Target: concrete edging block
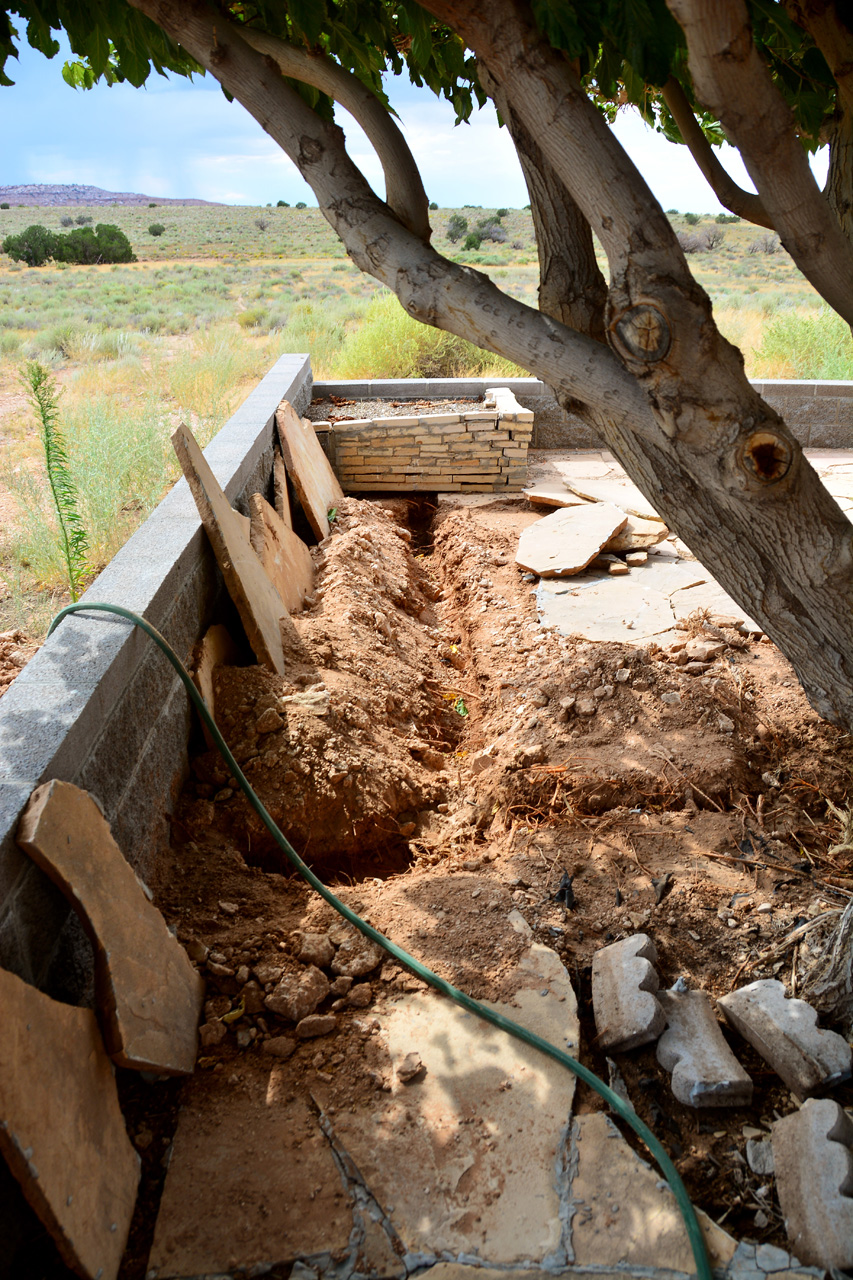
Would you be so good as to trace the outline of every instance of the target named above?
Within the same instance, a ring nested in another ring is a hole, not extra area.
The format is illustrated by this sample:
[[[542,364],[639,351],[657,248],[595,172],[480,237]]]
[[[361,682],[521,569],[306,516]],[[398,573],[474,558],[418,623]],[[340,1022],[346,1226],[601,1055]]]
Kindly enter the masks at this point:
[[[14,839],[20,812],[33,788],[54,776],[78,784],[98,795],[125,855],[143,875],[149,867],[183,777],[191,719],[185,692],[165,658],[139,629],[113,615],[99,614],[66,618],[0,700],[0,964],[36,985],[53,985],[48,971],[68,909],[41,872],[18,850]],[[180,480],[87,591],[81,600],[114,603],[146,616],[186,661],[209,620],[222,585],[185,480]],[[283,397],[303,411],[311,397],[312,377],[308,355],[283,355],[209,445],[206,454],[230,501],[246,511],[251,491],[268,486],[272,465],[274,411]]]

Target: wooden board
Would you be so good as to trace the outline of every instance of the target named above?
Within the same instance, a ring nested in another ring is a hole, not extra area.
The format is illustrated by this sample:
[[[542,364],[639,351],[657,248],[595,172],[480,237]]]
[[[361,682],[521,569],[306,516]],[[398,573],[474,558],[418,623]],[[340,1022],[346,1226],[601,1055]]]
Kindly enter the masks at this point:
[[[79,917],[94,947],[96,1001],[108,1053],[122,1066],[165,1074],[191,1074],[195,1064],[198,1024],[204,993],[204,982],[148,897],[112,836],[110,828],[91,795],[72,784],[55,779],[35,789],[18,825],[17,842],[67,897]]]
[[[25,1196],[55,1242],[66,1265],[89,1280],[115,1280],[127,1240],[140,1174],[139,1160],[129,1140],[119,1104],[113,1070],[92,1011],[58,1003],[9,972],[0,969],[0,1005],[3,1023],[0,1038],[0,1151]]]
[[[290,612],[299,611],[314,588],[314,568],[309,549],[260,494],[253,494],[250,500],[251,522],[251,544],[267,574],[278,592],[285,607]]]
[[[259,662],[280,675],[284,675],[285,667],[282,643],[282,626],[292,632],[292,641],[296,643],[295,629],[283,609],[280,598],[250,545],[248,519],[233,510],[189,429],[182,423],[172,437],[172,442],[196,502],[198,510],[229,592],[236,606],[251,646]]]
[[[234,665],[240,656],[236,644],[225,626],[221,624],[213,624],[207,631],[195,650],[192,675],[193,681],[206,703],[211,715],[215,720],[215,695],[213,674],[216,668],[222,665]],[[206,724],[202,721],[202,728],[205,739],[209,747],[215,746],[213,738]]]
[[[273,464],[274,498],[275,511],[288,528],[292,529],[292,518],[287,483],[287,474],[284,459],[277,448],[274,453]]]
[[[625,512],[605,503],[595,503],[587,506],[559,509],[528,526],[520,535],[516,563],[521,567],[542,577],[558,577],[574,575],[587,566],[618,531],[624,528],[627,521]]]
[[[328,536],[330,527],[328,511],[344,499],[343,491],[324,453],[312,424],[306,420],[301,420],[289,402],[284,399],[275,415],[283,457],[297,495],[314,533],[321,540]]]

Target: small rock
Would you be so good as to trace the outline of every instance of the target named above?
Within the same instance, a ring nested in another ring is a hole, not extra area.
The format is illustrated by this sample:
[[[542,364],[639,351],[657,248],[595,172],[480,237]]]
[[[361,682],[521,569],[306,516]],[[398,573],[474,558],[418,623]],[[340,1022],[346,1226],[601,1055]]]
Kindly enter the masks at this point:
[[[312,1014],[300,1020],[296,1025],[295,1034],[300,1039],[309,1039],[324,1036],[334,1031],[337,1026],[337,1017],[333,1014],[322,1015]]]
[[[397,1066],[396,1070],[398,1078],[402,1083],[407,1084],[412,1082],[424,1074],[426,1069],[417,1052],[409,1052]]]
[[[752,1138],[747,1141],[746,1148],[746,1156],[748,1165],[753,1172],[762,1177],[773,1174],[774,1168],[772,1145],[770,1139],[757,1140]]]
[[[235,970],[229,966],[222,964],[214,963],[209,959],[206,966],[209,973],[216,977],[235,977]]]
[[[330,994],[336,997],[346,996],[352,987],[354,981],[352,977],[346,976],[338,976],[333,981],[330,988]]]
[[[220,910],[226,915],[233,916],[237,914],[239,910],[238,904],[228,901],[219,901],[218,905]]]
[[[269,708],[260,715],[255,724],[255,728],[258,735],[265,735],[278,730],[284,727],[284,720],[277,710],[273,708]]]
[[[628,682],[630,678],[630,670],[626,667],[617,669],[614,673],[614,680],[619,684],[623,684]]]
[[[148,1129],[143,1127],[139,1129],[134,1138],[134,1145],[140,1150],[145,1150],[150,1146],[154,1136],[152,1132]]]
[[[694,676],[702,675],[706,671],[709,669],[709,664],[707,664],[695,661],[689,661],[684,666],[685,673]]]
[[[264,1007],[264,990],[254,979],[246,982],[240,994],[243,1002],[245,1015],[255,1016],[263,1012]]]
[[[541,690],[537,690],[532,696],[530,700],[534,706],[542,707],[546,706],[550,701],[550,696]]]
[[[297,1046],[297,1041],[291,1037],[285,1036],[277,1036],[263,1041],[263,1051],[281,1059],[285,1060],[291,1057]]]
[[[254,966],[254,974],[260,984],[265,986],[269,983],[277,983],[281,978],[284,970],[282,965],[269,962],[262,962]]]
[[[291,941],[294,945],[294,954],[301,963],[323,968],[331,964],[335,954],[335,949],[327,934],[298,931],[294,931],[291,935]]]
[[[563,698],[559,702],[560,718],[565,720],[568,719],[573,709],[575,708],[577,700],[575,696],[568,696]]]
[[[407,839],[413,835],[416,830],[416,824],[413,820],[400,825],[398,829],[399,835],[405,839]]]
[[[209,957],[210,951],[206,944],[200,940],[196,939],[190,939],[184,945],[186,951],[190,959],[195,962],[201,964],[205,962]]]
[[[726,646],[723,642],[695,637],[687,642],[685,648],[689,659],[701,662],[712,662],[724,652]]]
[[[249,1047],[252,1043],[255,1037],[253,1033],[255,1029],[241,1028],[236,1034],[236,1042],[238,1047],[244,1049]]]
[[[240,986],[244,986],[249,982],[251,974],[249,967],[245,965],[238,966],[236,973],[236,979]]]
[[[771,903],[764,902],[759,904],[755,909],[757,913],[766,914],[772,913],[773,908]]]
[[[265,1005],[273,1012],[291,1021],[300,1022],[310,1015],[329,994],[330,986],[328,978],[316,966],[309,966],[300,974],[285,973],[273,992],[265,1000]]]
[[[625,557],[627,565],[632,567],[646,564],[648,560],[648,554],[645,550],[629,551]]]
[[[721,732],[728,734],[734,732],[735,724],[733,720],[724,714],[720,714],[717,721],[718,727]]]
[[[199,1039],[200,1043],[203,1047],[207,1047],[219,1044],[227,1037],[227,1029],[224,1023],[218,1019],[214,1020],[203,1024],[199,1028]]]
[[[595,715],[597,711],[597,703],[592,699],[579,699],[576,704],[576,711],[579,716],[590,717]]]
[[[220,790],[214,796],[214,802],[224,802],[232,798],[234,793],[233,789],[228,787]]]
[[[338,948],[331,966],[334,973],[355,978],[360,977],[370,972],[380,964],[385,954],[382,948],[359,932],[353,929],[344,938]]]
[[[593,697],[599,700],[607,700],[613,697],[615,690],[613,685],[609,684],[602,684],[593,691]]]
[[[673,706],[680,706],[682,701],[679,693],[675,691],[670,691],[662,694],[660,701],[666,705]]]
[[[373,997],[372,986],[368,983],[359,983],[352,987],[347,998],[347,1003],[349,1007],[363,1009],[369,1007],[372,1002]]]

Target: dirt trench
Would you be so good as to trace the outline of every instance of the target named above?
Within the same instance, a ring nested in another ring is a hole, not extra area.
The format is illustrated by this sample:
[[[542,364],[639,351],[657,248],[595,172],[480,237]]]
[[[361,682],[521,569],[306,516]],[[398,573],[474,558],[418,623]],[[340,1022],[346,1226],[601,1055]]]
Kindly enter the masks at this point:
[[[853,887],[850,854],[829,854],[836,832],[825,801],[846,804],[853,753],[849,739],[812,713],[787,661],[765,640],[748,641],[721,618],[697,617],[669,648],[592,643],[541,628],[530,587],[513,563],[518,534],[530,517],[524,501],[347,500],[340,505],[331,538],[313,550],[318,586],[309,607],[294,619],[299,637],[285,681],[251,664],[221,669],[216,676],[215,716],[247,778],[295,848],[350,906],[444,977],[479,999],[510,1000],[519,950],[495,924],[517,908],[541,941],[559,953],[576,986],[582,1019],[581,1059],[606,1080],[611,1067],[596,1045],[588,974],[595,949],[641,929],[655,939],[664,987],[680,977],[719,996],[736,984],[819,961],[825,936],[819,917],[845,904]],[[334,913],[296,877],[221,763],[200,737],[154,888],[156,900],[209,983],[195,1087],[246,1087],[264,1054],[274,1053],[295,1096],[319,1076],[340,1108],[358,1109],[388,1085],[389,1062],[363,1029],[372,1009],[424,984],[379,954],[346,991],[310,936],[352,946]],[[675,1101],[652,1046],[615,1059],[634,1105],[669,1150],[696,1203],[738,1237],[786,1245],[772,1180],[754,1174],[744,1159],[745,1134],[794,1109],[790,1093],[746,1044],[731,1042],[756,1084],[752,1108],[695,1112]],[[123,1278],[138,1280],[145,1271],[182,1085],[143,1086],[119,1073],[130,1130],[143,1160],[144,1179]],[[329,1033],[303,1040],[294,1037],[294,1019],[265,1003],[284,975],[304,975],[308,947],[328,990],[312,1012],[331,1019]],[[690,637],[710,640],[708,663],[686,662]],[[795,951],[784,941],[798,923],[817,922]],[[597,1096],[581,1088],[578,1110],[601,1109]],[[844,1106],[853,1102],[850,1084],[833,1093]]]

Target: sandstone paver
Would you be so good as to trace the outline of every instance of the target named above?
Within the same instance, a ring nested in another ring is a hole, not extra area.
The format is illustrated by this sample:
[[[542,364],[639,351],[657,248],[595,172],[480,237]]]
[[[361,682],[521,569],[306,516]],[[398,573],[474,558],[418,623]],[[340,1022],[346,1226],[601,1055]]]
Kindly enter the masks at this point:
[[[276,589],[286,610],[291,613],[301,610],[306,598],[312,593],[314,582],[314,566],[308,547],[260,494],[253,494],[250,500],[251,524],[250,538],[251,544],[273,585]]]
[[[610,504],[598,503],[590,506],[559,509],[522,531],[515,562],[522,568],[544,577],[562,577],[577,574],[589,564],[615,534],[625,527],[627,520],[626,514]]]
[[[314,532],[319,539],[327,537],[330,530],[328,512],[344,498],[343,490],[320,444],[313,426],[307,419],[302,420],[287,400],[281,403],[275,416],[283,457],[296,493]]]

